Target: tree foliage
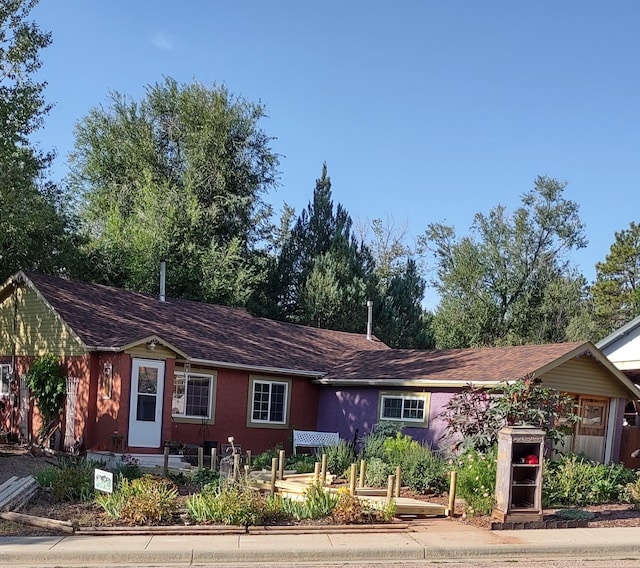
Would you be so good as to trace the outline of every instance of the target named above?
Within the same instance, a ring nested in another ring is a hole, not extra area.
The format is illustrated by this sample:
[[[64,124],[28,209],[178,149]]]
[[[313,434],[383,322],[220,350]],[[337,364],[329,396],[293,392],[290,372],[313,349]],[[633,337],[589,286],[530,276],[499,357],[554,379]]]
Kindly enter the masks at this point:
[[[234,96],[224,87],[214,85],[210,89],[198,83],[182,85],[167,77],[163,82],[148,86],[145,97],[139,102],[119,93],[112,93],[107,107],[94,108],[76,127],[75,150],[71,157],[71,186],[83,196],[83,225],[91,240],[88,252],[95,268],[93,278],[109,284],[150,292],[157,288],[157,266],[161,259],[167,260],[167,294],[227,304],[243,304],[260,277],[265,256],[260,247],[272,231],[269,221],[271,211],[262,198],[263,194],[277,183],[278,156],[269,147],[270,139],[258,125],[265,112],[262,106]]]
[[[0,215],[3,224],[0,233],[0,281],[19,269],[35,269],[45,272],[54,272],[68,267],[74,254],[73,226],[62,192],[53,184],[46,181],[46,175],[54,154],[42,151],[32,140],[32,135],[41,127],[50,107],[44,100],[45,82],[35,80],[34,75],[41,68],[40,51],[52,43],[50,34],[42,31],[28,17],[38,0],[9,0],[0,3]]]
[[[64,402],[66,391],[66,381],[58,358],[52,354],[48,354],[36,360],[32,363],[26,376],[28,386],[37,403],[40,412],[43,418],[43,429],[55,419],[58,418],[64,407]]]
[[[340,203],[334,208],[326,164],[323,164],[321,176],[316,182],[313,198],[297,218],[291,229],[282,239],[282,244],[278,257],[274,258],[264,285],[254,295],[252,309],[261,315],[292,322],[332,329],[364,332],[366,328],[366,302],[375,295],[376,285],[371,256],[366,246],[358,242],[352,230],[352,221],[348,213]]]
[[[509,217],[504,206],[497,206],[487,215],[479,213],[475,215],[472,234],[458,240],[453,227],[440,224],[429,225],[425,238],[436,259],[438,277],[433,283],[440,295],[441,301],[434,319],[434,328],[438,347],[445,348],[562,341],[571,319],[580,313],[585,283],[583,278],[575,272],[566,258],[567,252],[586,246],[583,227],[578,214],[578,204],[563,197],[565,184],[548,177],[538,177],[532,190],[522,196],[522,205]]]
[[[629,228],[615,233],[615,239],[604,262],[596,263],[596,280],[592,288],[596,321],[602,337],[621,326],[640,314],[640,225],[631,221]]]

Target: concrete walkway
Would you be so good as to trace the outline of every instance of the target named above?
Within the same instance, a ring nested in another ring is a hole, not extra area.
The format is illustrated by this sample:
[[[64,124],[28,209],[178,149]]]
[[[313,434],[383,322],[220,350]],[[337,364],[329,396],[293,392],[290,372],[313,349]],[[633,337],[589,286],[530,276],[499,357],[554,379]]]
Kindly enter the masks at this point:
[[[596,557],[621,558],[640,558],[640,529],[633,527],[622,528],[560,529],[509,531],[490,531],[445,520],[423,521],[407,532],[348,533],[338,534],[245,534],[170,536],[116,536],[0,537],[0,566],[23,565],[52,566],[141,564],[183,566],[229,563],[309,562],[318,563],[347,562],[414,562],[422,560],[489,559],[559,558],[592,559]]]

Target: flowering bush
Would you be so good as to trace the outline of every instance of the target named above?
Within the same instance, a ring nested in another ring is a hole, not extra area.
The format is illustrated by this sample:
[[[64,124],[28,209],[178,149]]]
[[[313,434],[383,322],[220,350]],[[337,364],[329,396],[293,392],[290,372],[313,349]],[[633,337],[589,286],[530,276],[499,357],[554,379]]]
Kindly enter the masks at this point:
[[[497,447],[493,446],[488,452],[483,453],[476,450],[470,450],[459,456],[455,460],[451,460],[451,464],[457,473],[457,494],[467,502],[467,513],[471,515],[490,514],[495,504],[495,492],[497,461]]]

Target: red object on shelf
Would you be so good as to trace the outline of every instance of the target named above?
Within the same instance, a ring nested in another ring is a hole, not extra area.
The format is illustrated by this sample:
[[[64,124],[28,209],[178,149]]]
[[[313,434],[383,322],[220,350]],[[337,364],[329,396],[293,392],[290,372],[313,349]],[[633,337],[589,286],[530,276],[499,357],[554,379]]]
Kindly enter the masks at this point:
[[[528,464],[538,464],[539,462],[538,456],[534,455],[529,455],[525,456],[525,463]]]

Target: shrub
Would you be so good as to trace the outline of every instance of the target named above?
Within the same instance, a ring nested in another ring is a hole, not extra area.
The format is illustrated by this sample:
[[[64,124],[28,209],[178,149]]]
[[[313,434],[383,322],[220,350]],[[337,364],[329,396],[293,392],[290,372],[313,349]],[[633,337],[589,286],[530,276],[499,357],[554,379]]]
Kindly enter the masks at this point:
[[[386,487],[388,482],[388,476],[393,473],[393,468],[379,457],[373,457],[367,462],[366,475],[366,485],[374,487]]]
[[[279,451],[283,448],[279,445],[275,446],[275,447],[268,450],[257,455],[252,458],[252,468],[256,470],[265,470],[270,471],[272,466],[272,458],[279,458]]]
[[[148,474],[133,480],[122,477],[114,494],[103,493],[96,496],[96,503],[101,506],[108,516],[114,519],[120,519],[135,525],[157,524],[161,522],[170,520],[177,507],[178,492],[176,486],[168,479]]]
[[[233,525],[247,526],[261,524],[264,517],[263,513],[264,499],[255,491],[230,485],[224,485],[219,487],[208,489],[199,494],[190,495],[185,504],[189,517],[197,522],[209,522]]]
[[[636,478],[633,482],[629,482],[626,486],[623,495],[623,500],[631,503],[636,510],[640,510],[640,472]]]
[[[372,434],[363,438],[362,451],[363,458],[368,462],[376,458],[382,460],[386,460],[385,443],[388,437],[386,436],[376,434]]]
[[[192,476],[191,481],[192,483],[201,489],[213,485],[217,485],[220,481],[220,477],[217,471],[212,470],[207,468],[201,468]]]
[[[402,482],[415,491],[421,493],[425,493],[430,492],[438,494],[447,490],[448,484],[447,476],[448,470],[447,464],[428,448],[423,446],[418,445],[409,449],[402,458],[401,466],[402,476]]]
[[[337,476],[344,476],[346,471],[348,471],[352,463],[354,463],[356,459],[352,446],[345,441],[341,439],[336,446],[327,448],[325,452],[327,456],[327,467],[328,471]]]
[[[305,491],[304,500],[296,500],[285,498],[282,501],[284,509],[288,516],[297,520],[310,519],[319,519],[327,517],[331,515],[334,508],[338,502],[338,497],[324,490],[322,484],[313,484]]]
[[[332,515],[333,520],[339,523],[346,524],[368,523],[379,522],[389,522],[396,511],[393,500],[388,501],[381,509],[377,508],[371,504],[357,497],[352,495],[345,489],[340,489],[338,495],[338,500],[333,510]]]
[[[55,501],[90,501],[94,495],[94,468],[105,468],[105,463],[79,458],[64,458],[60,457],[57,466],[46,468],[34,475],[41,487],[50,489]]]
[[[297,473],[309,473],[314,471],[316,462],[320,460],[315,455],[299,454],[294,456],[290,456],[286,459],[285,468],[289,470],[293,470]]]
[[[560,509],[554,514],[559,518],[567,520],[592,520],[595,516],[594,512],[587,511],[580,509]]]
[[[545,506],[578,506],[619,501],[624,499],[627,494],[627,486],[635,480],[635,472],[619,464],[600,464],[587,460],[583,457],[573,454],[568,454],[554,461],[545,461],[543,484],[543,502]]]
[[[119,463],[113,469],[114,476],[121,477],[131,480],[141,477],[143,474],[142,470],[140,466],[140,461],[131,455],[123,455]]]
[[[485,453],[474,450],[470,450],[458,457],[453,464],[454,468],[457,473],[457,494],[467,502],[467,512],[471,515],[491,513],[495,504],[495,491],[497,460],[497,450],[495,446]]]
[[[408,435],[404,435],[399,432],[392,438],[386,438],[383,443],[383,447],[386,460],[390,465],[395,466],[401,465],[408,452],[420,450],[420,444]]]
[[[509,384],[501,384],[490,391],[484,389],[466,388],[451,398],[440,416],[447,424],[445,438],[453,443],[453,451],[473,449],[488,451],[497,441],[498,431],[504,426],[518,424],[531,424],[544,430],[547,437],[554,443],[563,443],[566,434],[578,420],[575,401],[569,396],[549,388],[542,387],[539,380],[530,375]],[[558,417],[564,418],[562,426]]]

